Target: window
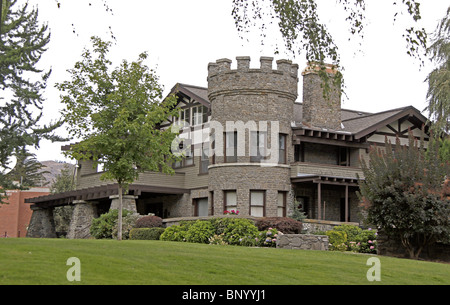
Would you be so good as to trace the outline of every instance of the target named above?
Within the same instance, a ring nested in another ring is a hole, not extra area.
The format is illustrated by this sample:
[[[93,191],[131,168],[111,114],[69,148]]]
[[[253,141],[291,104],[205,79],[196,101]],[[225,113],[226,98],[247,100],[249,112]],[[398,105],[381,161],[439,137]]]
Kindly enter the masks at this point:
[[[277,209],[277,216],[280,217],[286,217],[286,206],[287,192],[281,191],[278,192]]]
[[[208,216],[208,198],[197,198],[199,199],[194,199],[194,216]]]
[[[225,154],[225,162],[237,162],[237,133],[236,131],[234,132],[226,132],[224,137],[225,145],[224,144],[225,151],[224,156]]]
[[[236,191],[234,190],[230,190],[228,191],[224,191],[224,211],[237,210],[237,200]]]
[[[250,191],[250,215],[253,216],[257,217],[261,217],[265,216],[265,191]]]
[[[209,160],[209,143],[203,143],[203,147],[201,155],[200,166],[200,173],[206,173],[208,172]]]
[[[191,123],[190,108],[184,108],[186,109],[181,109],[179,113],[179,121],[180,125],[184,127],[190,125]]]
[[[279,161],[278,163],[282,164],[286,164],[286,135],[284,134],[279,134]]]
[[[208,120],[208,108],[202,105],[200,105],[192,107],[192,125],[199,125],[207,122]]]
[[[266,154],[266,144],[267,134],[266,132],[258,131],[252,131],[250,135],[250,161],[253,162],[259,162],[265,158]]]

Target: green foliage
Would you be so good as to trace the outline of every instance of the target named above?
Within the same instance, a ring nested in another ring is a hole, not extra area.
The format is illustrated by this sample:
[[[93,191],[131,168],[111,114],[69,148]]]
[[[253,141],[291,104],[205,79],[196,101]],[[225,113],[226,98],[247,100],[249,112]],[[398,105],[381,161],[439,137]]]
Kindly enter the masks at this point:
[[[160,240],[167,241],[176,241],[181,242],[186,241],[185,236],[187,232],[187,226],[179,225],[173,225],[171,226],[166,228],[164,232],[160,235]]]
[[[177,115],[174,106],[177,98],[171,96],[163,101],[163,88],[158,82],[158,76],[143,63],[147,57],[146,53],[140,54],[138,60],[130,63],[123,59],[121,65],[111,71],[110,67],[112,63],[107,57],[111,43],[102,41],[99,37],[91,37],[94,53],[86,49],[82,56],[82,61],[77,62],[73,69],[69,70],[72,76],[72,80],[55,85],[61,92],[62,103],[66,106],[62,111],[68,126],[68,130],[71,135],[83,139],[79,143],[73,146],[67,153],[70,157],[77,159],[94,159],[94,165],[103,164],[104,172],[101,179],[116,180],[124,189],[130,183],[136,180],[141,172],[150,171],[173,173],[170,163],[175,159],[170,148],[172,141],[176,135],[169,129],[162,130],[158,126],[172,115]]]
[[[437,136],[450,132],[450,84],[448,80],[450,79],[450,5],[443,19],[439,22],[437,27],[432,36],[432,43],[427,50],[428,54],[437,67],[427,76],[428,88],[427,95],[428,105],[426,109],[429,113],[430,118],[433,124],[432,126]]]
[[[4,0],[1,15],[0,50],[0,100],[0,168],[11,169],[10,158],[18,155],[29,146],[38,147],[41,140],[45,139],[53,141],[66,140],[54,135],[54,130],[62,125],[62,120],[52,122],[48,125],[40,125],[43,112],[44,93],[51,70],[45,71],[38,68],[38,64],[50,40],[50,36],[47,25],[40,25],[38,19],[38,9],[29,9],[28,3],[19,6],[16,0]],[[11,178],[5,177],[5,172],[0,171],[0,187],[6,189],[11,188]],[[0,193],[0,204],[3,197]]]
[[[436,241],[447,239],[450,234],[450,206],[448,198],[442,195],[445,178],[450,172],[449,162],[443,162],[438,156],[439,143],[435,141],[429,142],[427,152],[423,149],[423,140],[419,146],[410,131],[408,145],[403,147],[398,139],[395,146],[386,141],[385,151],[372,148],[369,154],[370,159],[368,164],[362,159],[362,169],[366,180],[360,181],[360,198],[364,203],[367,210],[367,222],[383,230],[386,235],[394,239],[399,240],[408,252],[411,258],[417,258],[420,253],[427,245]]]
[[[276,244],[276,239],[278,232],[276,229],[271,228],[267,230],[260,232],[251,220],[243,218],[224,217],[222,218],[214,218],[207,220],[188,221],[182,222],[178,225],[173,225],[167,228],[161,236],[161,240],[216,244],[221,245],[259,246],[264,247],[274,247]]]
[[[282,0],[256,0],[252,1],[238,0],[232,0],[232,14],[238,32],[243,39],[243,34],[249,33],[251,28],[256,28],[259,32],[262,45],[267,35],[279,32],[284,43],[286,50],[294,55],[304,53],[308,62],[318,63],[321,68],[320,74],[325,96],[329,95],[331,82],[339,89],[343,88],[343,76],[339,71],[336,77],[332,79],[324,71],[324,62],[331,60],[338,68],[340,64],[340,55],[336,44],[327,26],[321,22],[320,13],[317,4],[318,0],[292,0],[288,1]],[[427,36],[424,28],[418,29],[414,26],[415,22],[421,18],[420,3],[414,0],[402,0],[402,5],[396,6],[397,1],[393,2],[394,7],[398,7],[396,15],[400,13],[411,17],[413,25],[406,28],[403,36],[407,44],[407,54],[420,59],[426,47]],[[353,1],[343,0],[336,1],[346,12],[345,20],[348,24],[349,32],[352,36],[357,35],[362,39],[365,22],[365,0],[359,0]],[[275,53],[279,54],[279,47],[277,42],[275,48]]]
[[[209,242],[209,238],[213,235],[215,231],[213,225],[208,221],[197,220],[191,225],[190,225],[188,230],[186,233],[185,237],[187,242],[202,243],[207,243]]]
[[[351,251],[355,252],[364,253],[377,254],[377,243],[376,239],[377,235],[376,231],[371,229],[364,230],[357,226],[353,225],[344,224],[339,226],[335,226],[332,231],[337,232],[341,232],[345,233],[346,239],[343,245],[336,244],[339,251]],[[333,244],[333,249],[337,249],[336,248]],[[324,234],[328,235],[327,233]]]
[[[251,239],[257,238],[258,230],[253,221],[243,218],[229,218],[225,217],[223,218],[216,218],[211,220],[216,230],[216,234],[224,234],[224,239],[228,244],[233,245],[239,245],[243,238]]]
[[[13,170],[6,174],[6,178],[12,181],[18,181],[20,184],[20,188],[27,188],[35,186],[44,186],[48,184],[45,180],[44,174],[49,172],[42,169],[46,167],[40,163],[36,158],[34,154],[27,152],[25,148],[21,148],[16,154],[17,162]]]
[[[74,190],[75,188],[76,183],[74,175],[74,169],[71,169],[68,164],[65,164],[63,168],[60,173],[60,174],[57,175],[50,188],[51,193],[53,194],[65,192]]]
[[[161,236],[165,229],[166,228],[156,227],[152,227],[150,228],[134,228],[130,230],[130,234],[129,239],[132,240],[159,240]]]
[[[329,238],[329,244],[331,245],[330,250],[343,251],[345,251],[347,248],[345,244],[347,241],[347,234],[343,231],[337,231],[331,230],[326,232],[326,234]]]
[[[97,239],[105,239],[113,238],[113,234],[117,231],[118,209],[112,209],[96,218],[93,219],[90,231],[91,236]],[[127,215],[133,213],[127,210],[123,210],[123,218],[127,217]]]

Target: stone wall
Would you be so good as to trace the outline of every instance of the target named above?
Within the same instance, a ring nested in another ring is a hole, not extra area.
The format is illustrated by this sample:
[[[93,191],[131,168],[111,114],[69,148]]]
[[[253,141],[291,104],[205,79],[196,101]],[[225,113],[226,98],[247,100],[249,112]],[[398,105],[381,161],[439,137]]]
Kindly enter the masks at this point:
[[[284,234],[278,236],[277,243],[276,247],[283,249],[290,249],[311,250],[328,250],[329,241],[328,236],[324,235],[297,234]]]

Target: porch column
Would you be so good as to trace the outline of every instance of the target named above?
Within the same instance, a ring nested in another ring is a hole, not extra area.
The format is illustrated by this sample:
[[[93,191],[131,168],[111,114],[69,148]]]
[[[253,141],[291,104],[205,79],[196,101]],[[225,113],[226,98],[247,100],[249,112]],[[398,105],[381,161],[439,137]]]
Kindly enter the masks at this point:
[[[320,220],[321,220],[322,216],[321,218],[321,184],[319,181],[318,186],[318,215],[317,219]]]
[[[33,210],[27,232],[27,237],[36,238],[56,238],[55,225],[53,215],[53,208],[42,208],[34,206],[29,207]]]
[[[138,200],[138,196],[128,195],[123,195],[122,198],[122,210],[126,209],[124,210],[132,211],[133,213],[137,213],[136,200],[137,198]],[[112,199],[110,209],[119,209],[119,196],[117,195],[113,195],[108,198]]]
[[[349,195],[348,190],[349,186],[347,185],[345,185],[345,217],[344,221],[347,222],[349,221],[348,217],[349,207]]]
[[[92,220],[97,216],[96,202],[90,202],[82,200],[76,200],[72,202],[75,206],[72,215],[71,221],[68,229],[67,236],[68,239],[85,239],[91,237],[90,232],[90,228],[92,224]]]

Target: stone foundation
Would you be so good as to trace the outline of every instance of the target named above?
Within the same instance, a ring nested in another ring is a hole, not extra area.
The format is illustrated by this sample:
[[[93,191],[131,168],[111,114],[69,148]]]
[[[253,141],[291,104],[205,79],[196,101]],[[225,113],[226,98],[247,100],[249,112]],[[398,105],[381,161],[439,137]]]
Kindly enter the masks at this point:
[[[329,241],[328,236],[324,235],[295,234],[282,234],[284,235],[279,235],[276,244],[276,248],[287,249],[314,250],[328,250]]]

